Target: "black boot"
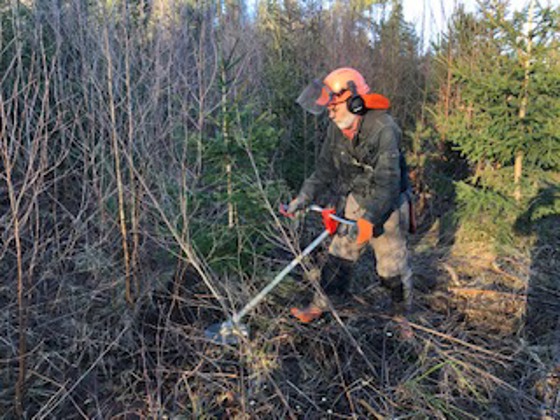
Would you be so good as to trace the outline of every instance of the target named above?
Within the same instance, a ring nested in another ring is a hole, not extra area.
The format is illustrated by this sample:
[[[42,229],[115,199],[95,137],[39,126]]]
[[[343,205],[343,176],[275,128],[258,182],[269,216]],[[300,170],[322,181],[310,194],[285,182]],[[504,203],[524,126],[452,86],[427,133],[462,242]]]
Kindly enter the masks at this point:
[[[392,311],[394,315],[406,315],[409,309],[408,306],[403,283],[402,282],[401,276],[394,276],[392,277],[380,277],[380,281],[382,286],[389,291],[391,298],[392,307]]]
[[[353,271],[353,261],[348,260],[338,257],[332,255],[328,255],[328,258],[321,271],[320,285],[328,296],[331,298],[343,298],[347,296],[350,283]]]

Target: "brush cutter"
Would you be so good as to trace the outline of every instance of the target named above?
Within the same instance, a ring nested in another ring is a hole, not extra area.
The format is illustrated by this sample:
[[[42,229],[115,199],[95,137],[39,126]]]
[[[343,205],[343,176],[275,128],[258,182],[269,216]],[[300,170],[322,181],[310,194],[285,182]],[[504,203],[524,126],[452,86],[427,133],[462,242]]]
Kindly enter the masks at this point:
[[[355,222],[339,217],[334,214],[334,209],[324,209],[316,205],[312,205],[307,209],[313,211],[322,213],[326,229],[318,236],[295,258],[265,287],[238,312],[234,314],[227,320],[223,322],[210,325],[205,331],[205,337],[218,344],[226,344],[233,345],[238,343],[242,337],[247,338],[249,334],[249,328],[240,322],[242,318],[265,298],[284,278],[292,270],[323,241],[329,236],[335,233],[338,223],[340,223],[350,226],[355,226]],[[295,217],[285,211],[288,206],[282,205],[280,208],[280,213],[288,217]]]

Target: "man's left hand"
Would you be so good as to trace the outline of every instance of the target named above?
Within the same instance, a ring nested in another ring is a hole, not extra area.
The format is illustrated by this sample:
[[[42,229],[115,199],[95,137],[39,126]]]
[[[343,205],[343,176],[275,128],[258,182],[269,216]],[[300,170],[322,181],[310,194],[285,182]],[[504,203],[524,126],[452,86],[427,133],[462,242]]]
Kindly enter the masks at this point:
[[[361,245],[365,243],[369,242],[373,235],[374,229],[374,225],[370,222],[365,219],[359,218],[356,223],[358,233],[356,241],[357,245]]]

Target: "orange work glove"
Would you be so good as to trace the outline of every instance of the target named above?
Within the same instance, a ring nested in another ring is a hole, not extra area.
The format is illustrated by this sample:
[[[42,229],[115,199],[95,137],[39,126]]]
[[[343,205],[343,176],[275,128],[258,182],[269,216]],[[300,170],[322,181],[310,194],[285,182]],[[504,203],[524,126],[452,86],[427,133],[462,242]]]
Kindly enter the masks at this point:
[[[372,238],[374,230],[374,225],[370,222],[365,219],[361,218],[357,220],[356,224],[358,232],[356,243],[359,245],[366,243]]]

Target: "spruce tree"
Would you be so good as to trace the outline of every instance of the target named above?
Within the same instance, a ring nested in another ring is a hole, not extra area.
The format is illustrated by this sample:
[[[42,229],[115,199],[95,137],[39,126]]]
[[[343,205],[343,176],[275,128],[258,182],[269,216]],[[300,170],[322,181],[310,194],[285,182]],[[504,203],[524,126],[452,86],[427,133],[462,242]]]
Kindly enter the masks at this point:
[[[540,180],[550,178],[560,169],[560,134],[553,128],[560,115],[560,62],[558,58],[558,8],[538,8],[531,5],[510,17],[506,2],[484,2],[478,15],[474,17],[463,14],[455,18],[456,44],[466,46],[461,50],[455,51],[453,59],[448,61],[450,76],[449,95],[443,99],[452,102],[450,107],[440,106],[437,118],[439,129],[470,164],[474,174],[468,183],[458,185],[458,196],[463,213],[473,222],[480,223],[479,215],[495,214],[494,224],[513,218],[531,196],[535,194]],[[468,45],[461,41],[468,38]]]

